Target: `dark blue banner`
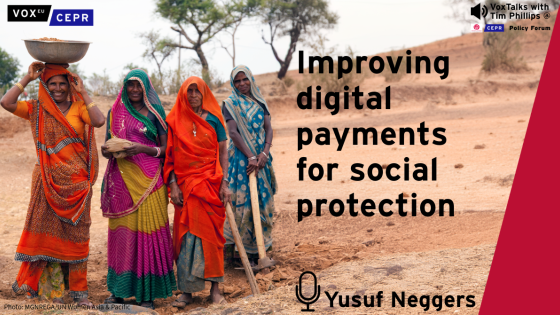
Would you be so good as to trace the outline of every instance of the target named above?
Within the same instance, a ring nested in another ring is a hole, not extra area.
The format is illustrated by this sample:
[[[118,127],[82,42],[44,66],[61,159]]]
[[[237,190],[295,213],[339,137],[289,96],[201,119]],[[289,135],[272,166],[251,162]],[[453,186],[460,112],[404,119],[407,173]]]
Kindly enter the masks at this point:
[[[484,32],[504,32],[504,24],[486,24],[485,27]]]
[[[94,16],[93,9],[54,9],[52,15],[51,14],[50,26],[93,26],[94,20]]]

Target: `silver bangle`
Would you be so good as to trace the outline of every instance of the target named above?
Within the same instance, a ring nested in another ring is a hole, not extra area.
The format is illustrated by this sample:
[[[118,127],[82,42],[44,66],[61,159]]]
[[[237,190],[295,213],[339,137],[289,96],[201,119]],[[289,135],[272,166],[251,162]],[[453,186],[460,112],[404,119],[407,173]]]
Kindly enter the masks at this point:
[[[253,157],[248,158],[248,162],[249,161],[257,159],[257,157],[255,156],[251,156]]]
[[[168,184],[169,185],[173,184],[172,183],[176,182],[176,179],[171,179]]]
[[[263,151],[264,152],[260,152],[268,159],[268,155]]]

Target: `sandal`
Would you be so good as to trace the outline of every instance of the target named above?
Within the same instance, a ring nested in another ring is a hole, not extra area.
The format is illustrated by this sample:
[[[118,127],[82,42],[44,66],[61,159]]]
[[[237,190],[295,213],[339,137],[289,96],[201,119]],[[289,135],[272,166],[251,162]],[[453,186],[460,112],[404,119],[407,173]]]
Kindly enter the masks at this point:
[[[124,299],[122,298],[117,297],[113,294],[111,294],[110,297],[106,298],[104,301],[105,304],[120,304],[124,303]]]
[[[144,301],[139,304],[140,307],[142,307],[150,309],[155,310],[155,309],[153,301]]]
[[[75,298],[74,301],[79,306],[85,306],[91,308],[95,307],[94,306],[92,302],[91,302],[86,298]]]

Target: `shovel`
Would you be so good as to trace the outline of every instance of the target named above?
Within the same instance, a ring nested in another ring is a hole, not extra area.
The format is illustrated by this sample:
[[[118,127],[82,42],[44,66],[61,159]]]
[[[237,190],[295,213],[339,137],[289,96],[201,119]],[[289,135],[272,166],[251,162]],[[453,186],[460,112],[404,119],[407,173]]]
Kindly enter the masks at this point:
[[[264,244],[264,239],[262,229],[260,212],[259,203],[257,183],[257,175],[258,171],[256,169],[253,173],[249,174],[249,185],[251,200],[252,210],[254,225],[254,232],[256,236],[257,245],[258,251],[259,256],[258,265],[253,267],[253,271],[257,272],[263,269],[271,267],[276,265],[276,261],[271,259],[266,256],[266,252]]]
[[[228,202],[226,206],[226,211],[227,217],[234,239],[235,244],[237,248],[243,264],[248,281],[250,285],[253,295],[256,296],[260,294],[259,288],[252,270],[246,253],[236,224],[234,215],[232,209],[231,204]]]

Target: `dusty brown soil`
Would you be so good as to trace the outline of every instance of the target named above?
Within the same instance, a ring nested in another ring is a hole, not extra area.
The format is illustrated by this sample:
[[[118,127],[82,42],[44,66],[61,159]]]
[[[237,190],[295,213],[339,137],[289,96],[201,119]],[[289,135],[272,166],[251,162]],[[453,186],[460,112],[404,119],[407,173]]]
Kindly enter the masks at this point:
[[[208,301],[209,289],[195,295],[195,302],[184,311],[232,314],[245,314],[248,309],[265,314],[274,312],[295,313],[303,306],[295,302],[293,289],[301,271],[311,270],[321,275],[321,285],[332,284],[344,292],[384,290],[388,292],[406,287],[406,291],[430,294],[450,292],[476,294],[477,308],[470,310],[460,308],[460,314],[471,314],[478,310],[490,264],[504,214],[544,60],[549,38],[544,35],[524,39],[523,56],[531,70],[525,73],[482,75],[479,71],[483,53],[481,34],[471,34],[415,47],[414,54],[449,55],[451,72],[447,80],[441,81],[436,74],[407,76],[402,81],[392,84],[392,109],[371,111],[345,110],[335,116],[320,110],[301,111],[296,107],[297,83],[286,90],[281,89],[273,73],[256,77],[269,100],[274,126],[274,165],[280,189],[275,197],[276,211],[273,255],[280,265],[270,274],[257,276],[262,291],[270,291],[260,298],[241,299],[251,293],[242,270],[227,269],[223,289],[230,305],[210,308],[206,311],[197,308],[210,306]],[[27,123],[2,111],[0,115],[0,208],[4,220],[0,227],[0,304],[26,303],[26,298],[13,294],[11,287],[20,266],[13,259],[24,221],[30,194],[30,177],[35,158],[34,146]],[[395,199],[400,193],[417,194],[417,199],[453,199],[455,206],[455,216],[434,217],[382,217],[377,213],[372,217],[331,216],[327,210],[319,217],[311,216],[297,223],[297,199],[347,199],[352,192],[359,199]],[[418,127],[422,121],[430,128],[445,127],[447,142],[444,146],[395,145],[345,146],[339,153],[334,146],[311,145],[297,152],[297,127],[319,128],[374,127],[381,131],[384,127]],[[425,182],[387,180],[354,182],[350,180],[350,165],[354,163],[403,163],[404,157],[409,157],[412,164],[420,162],[428,164],[436,156],[438,160],[438,180]],[[96,183],[92,207],[90,262],[87,266],[91,301],[100,304],[108,295],[105,282],[107,270],[107,220],[101,216],[99,194],[101,183],[101,179]],[[308,157],[308,163],[340,163],[332,181],[298,181],[297,162],[301,156]],[[371,76],[361,86],[363,91],[383,91],[388,84],[379,76]],[[180,312],[169,305],[174,298],[156,301],[157,313],[166,314]],[[99,97],[94,100],[106,113],[115,98]],[[400,264],[402,272],[384,275],[376,270]],[[174,105],[174,96],[161,96],[167,111]],[[292,71],[288,74],[303,86],[305,77]],[[323,299],[316,307],[324,312],[331,311]],[[97,130],[98,145],[103,144],[104,130]],[[101,157],[100,179],[105,171],[106,161]],[[228,93],[216,93],[216,99],[224,99]],[[348,284],[348,277],[353,277],[359,284]],[[417,309],[406,309],[407,314],[421,311]],[[393,314],[396,310],[384,309],[384,313]]]

